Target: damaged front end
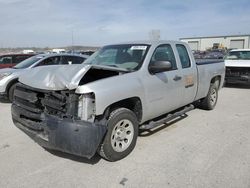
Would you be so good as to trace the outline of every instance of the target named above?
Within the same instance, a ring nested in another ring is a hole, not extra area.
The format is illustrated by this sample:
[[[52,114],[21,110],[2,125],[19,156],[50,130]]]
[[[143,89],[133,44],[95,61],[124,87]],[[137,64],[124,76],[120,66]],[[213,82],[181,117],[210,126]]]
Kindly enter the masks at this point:
[[[91,158],[96,152],[107,130],[106,125],[96,124],[94,123],[95,115],[95,102],[93,94],[77,95],[74,90],[53,91],[37,89],[20,83],[16,87],[14,94],[14,101],[12,105],[12,116],[14,124],[28,135],[39,144],[44,147],[47,148],[61,151],[84,157]]]

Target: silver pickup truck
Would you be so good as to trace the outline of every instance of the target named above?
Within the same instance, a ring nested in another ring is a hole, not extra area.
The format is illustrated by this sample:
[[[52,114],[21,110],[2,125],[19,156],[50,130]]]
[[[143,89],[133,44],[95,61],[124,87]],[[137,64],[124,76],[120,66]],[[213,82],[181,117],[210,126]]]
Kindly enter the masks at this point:
[[[224,62],[195,62],[192,53],[187,44],[177,41],[139,41],[105,46],[95,53],[81,65],[38,67],[26,74],[21,76],[14,92],[14,101],[12,105],[12,116],[14,124],[43,147],[61,151],[84,157],[91,158],[95,153],[99,153],[102,157],[110,161],[116,161],[125,157],[134,149],[139,131],[152,129],[184,114],[195,107],[192,103],[198,103],[201,108],[210,110],[215,107],[218,96],[218,90],[222,87],[225,74],[225,67]]]

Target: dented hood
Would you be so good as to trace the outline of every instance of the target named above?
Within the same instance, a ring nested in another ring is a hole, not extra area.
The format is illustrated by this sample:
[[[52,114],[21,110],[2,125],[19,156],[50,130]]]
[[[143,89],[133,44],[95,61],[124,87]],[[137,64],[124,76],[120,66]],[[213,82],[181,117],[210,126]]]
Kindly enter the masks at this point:
[[[61,90],[70,89],[68,90],[76,89],[81,79],[84,75],[91,67],[91,65],[88,65],[80,64],[78,65],[54,65],[50,66],[38,67],[26,72],[19,77],[19,81],[24,84],[35,88],[47,90]]]
[[[19,82],[20,82],[31,87],[40,89],[49,90],[65,90],[67,89],[72,90],[77,88],[79,83],[83,77],[89,70],[94,68],[97,69],[101,69],[114,71],[119,72],[129,72],[125,69],[124,69],[113,67],[104,66],[96,65],[82,64],[78,64],[80,65],[54,65],[42,67],[38,67],[30,70],[26,72],[19,77]]]

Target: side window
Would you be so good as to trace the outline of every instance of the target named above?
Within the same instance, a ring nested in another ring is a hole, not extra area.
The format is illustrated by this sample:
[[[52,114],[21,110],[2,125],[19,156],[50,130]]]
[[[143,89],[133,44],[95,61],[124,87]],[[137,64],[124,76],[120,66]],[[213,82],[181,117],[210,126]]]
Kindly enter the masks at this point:
[[[159,61],[169,61],[172,65],[172,70],[176,70],[177,69],[175,57],[171,46],[168,44],[163,44],[165,45],[160,45],[159,48],[158,46],[154,52],[153,56],[152,56],[150,64],[153,63],[155,63]]]
[[[187,50],[185,46],[180,44],[177,44],[176,46],[179,56],[181,62],[182,68],[187,68],[191,66],[191,64],[189,56]]]
[[[65,65],[72,64],[82,64],[80,63],[84,62],[85,58],[78,57],[74,56],[62,56],[62,64],[67,64]]]
[[[54,56],[56,57],[51,57],[44,60],[38,65],[40,66],[55,65],[58,65],[60,62],[60,56]]]
[[[1,57],[0,60],[0,64],[12,64],[12,57],[10,56],[3,56],[5,57]]]

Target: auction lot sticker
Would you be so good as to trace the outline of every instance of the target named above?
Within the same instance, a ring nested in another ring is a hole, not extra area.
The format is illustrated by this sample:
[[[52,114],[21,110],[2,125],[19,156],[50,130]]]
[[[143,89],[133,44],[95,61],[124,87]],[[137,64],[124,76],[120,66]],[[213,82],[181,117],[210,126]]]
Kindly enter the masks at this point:
[[[133,46],[132,45],[131,50],[146,50],[147,48],[147,46]]]

